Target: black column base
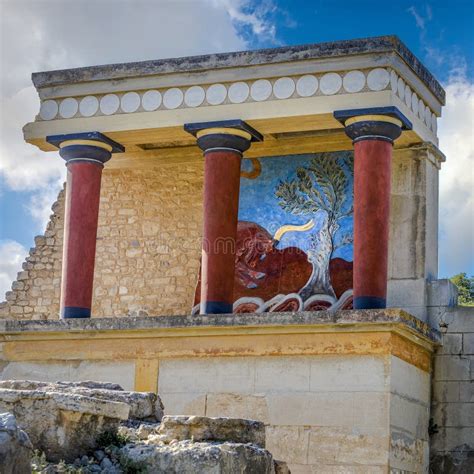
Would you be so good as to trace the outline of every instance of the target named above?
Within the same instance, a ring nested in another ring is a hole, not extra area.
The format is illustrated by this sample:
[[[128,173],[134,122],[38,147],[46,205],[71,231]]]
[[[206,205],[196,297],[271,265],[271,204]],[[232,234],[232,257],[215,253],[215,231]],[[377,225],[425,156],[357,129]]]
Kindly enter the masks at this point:
[[[76,307],[72,307],[68,306],[70,307],[64,307],[61,312],[61,318],[64,319],[77,319],[90,318],[91,316],[91,309],[89,308]]]
[[[201,314],[231,314],[233,310],[233,306],[231,303],[207,301],[202,303],[201,302],[200,311]]]
[[[368,296],[360,296],[354,298],[353,303],[353,309],[386,309],[386,299],[384,298]]]

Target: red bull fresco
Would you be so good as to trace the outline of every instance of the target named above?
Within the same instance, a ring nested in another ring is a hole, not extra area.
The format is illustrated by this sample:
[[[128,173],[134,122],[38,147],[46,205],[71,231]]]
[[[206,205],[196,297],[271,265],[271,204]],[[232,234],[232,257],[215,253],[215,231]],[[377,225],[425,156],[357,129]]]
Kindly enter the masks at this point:
[[[239,221],[235,250],[234,313],[337,309],[352,308],[353,212],[353,152],[328,153],[297,155],[245,160],[242,171],[239,205]],[[198,281],[193,314],[199,311],[200,286]]]

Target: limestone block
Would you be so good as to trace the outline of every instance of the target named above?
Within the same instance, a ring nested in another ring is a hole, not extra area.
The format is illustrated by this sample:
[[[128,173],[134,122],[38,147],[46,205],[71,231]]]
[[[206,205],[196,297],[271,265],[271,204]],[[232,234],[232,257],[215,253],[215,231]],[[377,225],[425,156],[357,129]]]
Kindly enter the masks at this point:
[[[425,471],[424,467],[428,459],[428,441],[415,438],[402,431],[394,431],[391,433],[390,446],[390,467],[404,472],[413,472],[420,473]]]
[[[137,445],[129,444],[121,449],[121,453],[131,460],[140,465],[148,472],[159,474],[275,474],[274,463],[271,453],[254,445],[226,442],[220,444],[189,441],[181,441],[168,445]]]
[[[367,466],[372,466],[376,465],[387,466],[389,457],[389,443],[388,436],[371,436],[351,434],[350,430],[326,427],[324,428],[316,428],[312,427],[309,437],[308,463],[322,467],[327,466],[347,463],[349,465],[357,464]]]
[[[427,283],[427,300],[429,306],[442,306],[453,307],[457,305],[458,297],[458,291],[456,286],[448,279],[442,279],[438,280],[434,280]]]
[[[392,393],[425,403],[429,403],[430,397],[430,374],[410,364],[395,356],[390,356],[390,369],[391,373],[390,380],[390,389]]]
[[[438,432],[432,436],[431,450],[434,452],[453,451],[465,451],[467,450],[474,451],[474,427],[448,427],[440,428]]]
[[[467,333],[463,334],[463,341],[462,350],[463,354],[469,355],[473,355],[474,353],[474,332],[472,333]]]
[[[160,392],[160,396],[163,402],[165,409],[165,415],[189,415],[206,416],[206,394],[192,392],[184,393]]]
[[[461,382],[459,385],[460,393],[459,400],[463,402],[474,402],[474,381],[472,380],[468,382]]]
[[[411,435],[415,438],[423,440],[428,440],[429,408],[429,402],[423,403],[412,400],[392,393],[390,401],[390,422],[391,426]]]
[[[266,427],[266,447],[272,454],[276,458],[282,459],[291,464],[306,464],[308,457],[308,448],[310,427],[282,426],[274,426],[270,425]]]
[[[190,386],[196,392],[219,393],[227,392],[236,393],[254,393],[255,382],[255,359],[242,357],[228,358],[217,358],[164,360],[160,361],[159,385],[160,389],[166,392],[186,392]]]
[[[439,426],[450,427],[474,427],[474,404],[470,403],[436,403],[433,408],[432,413],[434,420]]]
[[[207,394],[206,416],[220,417],[245,418],[257,420],[265,423],[269,423],[269,417],[267,403],[265,395],[253,395],[241,394],[224,393],[220,394]]]
[[[281,392],[306,391],[310,391],[310,370],[311,358],[307,357],[263,357],[255,359],[255,393],[264,393],[276,391]]]
[[[387,292],[387,305],[390,307],[396,307],[400,308],[421,306],[422,307],[426,306],[426,281],[422,278],[420,279],[392,279],[388,281]]]
[[[197,442],[200,441],[232,441],[238,443],[250,443],[261,447],[265,447],[265,428],[264,424],[258,421],[244,419],[200,417],[194,416],[164,416],[158,431],[158,433],[163,441],[168,443],[173,440],[187,440],[192,439]]]
[[[33,447],[27,434],[18,427],[14,414],[6,412],[0,414],[0,472],[3,474],[27,474],[31,473],[31,459],[33,451]]]
[[[35,449],[39,449],[45,452],[48,459],[53,461],[70,460],[95,447],[96,440],[101,432],[117,430],[119,422],[128,418],[129,412],[129,406],[123,403],[105,400],[69,393],[50,392],[39,390],[15,390],[0,388],[0,409],[9,411],[14,414],[17,419],[19,426],[27,432]]]
[[[463,349],[463,335],[459,333],[447,333],[442,335],[442,347],[436,352],[439,354],[461,354],[461,352],[467,353]],[[464,339],[466,336],[464,334]]]
[[[384,357],[358,356],[349,357],[335,356],[326,356],[311,358],[310,369],[310,391],[316,392],[345,391],[343,392],[356,391],[383,391],[388,389],[388,367],[385,365],[386,361]]]
[[[6,381],[0,381],[0,389],[25,390],[40,390],[50,392],[69,393],[97,399],[113,401],[124,403],[129,406],[129,418],[138,420],[149,419],[155,421],[160,421],[163,415],[163,405],[159,396],[151,392],[136,392],[124,391],[118,384],[104,383],[89,381],[77,383],[64,382],[52,383],[23,380],[8,380]]]
[[[461,386],[466,385],[474,385],[469,382],[447,381],[438,381],[433,384],[433,402],[457,402],[461,400],[465,401],[460,395]]]
[[[463,380],[470,380],[470,362],[469,358],[460,356],[452,356],[445,355],[441,356],[437,356],[435,360],[435,368],[434,372],[436,381]]]

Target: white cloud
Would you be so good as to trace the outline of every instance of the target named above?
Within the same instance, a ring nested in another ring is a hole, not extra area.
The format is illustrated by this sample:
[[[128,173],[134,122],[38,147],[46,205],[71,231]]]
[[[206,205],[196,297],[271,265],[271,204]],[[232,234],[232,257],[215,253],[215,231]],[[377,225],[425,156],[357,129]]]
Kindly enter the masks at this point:
[[[439,126],[440,149],[444,152],[448,160],[443,164],[440,174],[440,267],[442,271],[442,276],[449,276],[461,272],[471,272],[474,267],[474,138],[473,134],[474,126],[474,82],[467,79],[462,67],[454,70],[446,86],[446,103]]]
[[[0,173],[9,189],[35,191],[35,198],[29,208],[36,221],[49,215],[49,199],[58,192],[65,177],[64,163],[56,153],[45,153],[23,142],[22,128],[25,123],[33,120],[39,109],[39,102],[30,78],[31,72],[121,62],[246,49],[252,37],[259,41],[275,39],[275,30],[270,17],[275,8],[270,0],[255,2],[247,0],[78,0],[46,1],[2,0],[0,6],[1,113],[0,118]],[[38,231],[44,227],[45,222],[41,222]]]
[[[15,241],[9,240],[0,240],[0,301],[3,301],[4,294],[11,289],[12,281],[16,279],[17,272],[21,270],[21,265],[28,252],[22,245]]]

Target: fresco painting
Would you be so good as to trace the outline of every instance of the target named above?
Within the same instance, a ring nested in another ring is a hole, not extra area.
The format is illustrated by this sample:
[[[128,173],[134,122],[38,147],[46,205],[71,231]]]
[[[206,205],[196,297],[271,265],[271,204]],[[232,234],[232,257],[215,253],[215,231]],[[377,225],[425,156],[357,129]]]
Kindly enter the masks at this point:
[[[340,152],[282,156],[247,160],[243,160],[240,194],[238,231],[237,235],[233,311],[237,313],[247,312],[310,311],[329,309],[348,309],[352,307],[353,209],[353,152]],[[193,314],[199,311],[200,285],[198,281]]]

